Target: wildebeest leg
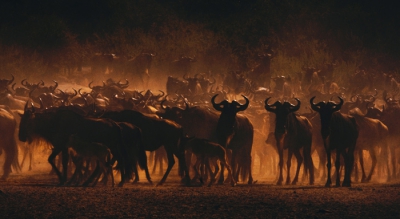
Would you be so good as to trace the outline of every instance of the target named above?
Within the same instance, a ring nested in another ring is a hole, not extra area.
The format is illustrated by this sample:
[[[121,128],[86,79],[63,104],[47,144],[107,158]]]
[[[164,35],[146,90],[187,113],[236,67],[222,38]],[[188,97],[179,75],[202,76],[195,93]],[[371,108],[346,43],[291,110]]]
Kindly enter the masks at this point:
[[[59,179],[60,183],[60,185],[63,185],[65,183],[66,177],[65,179],[60,171],[59,171],[54,162],[55,157],[62,151],[61,148],[62,147],[54,147],[52,152],[48,158],[48,161],[52,167],[52,168],[56,173]],[[66,173],[66,169],[64,172]]]
[[[202,160],[201,164],[200,165],[200,176],[203,181],[208,181],[209,177],[213,173],[210,173],[206,166],[208,161],[208,166],[209,164],[210,160],[203,157],[201,160]]]
[[[363,155],[363,150],[360,149],[359,151],[358,149],[358,153],[360,165],[362,173],[362,177],[361,182],[366,182],[366,177],[367,179],[365,172],[364,166]],[[355,171],[357,171],[356,168]]]
[[[237,166],[235,166],[236,164],[234,160],[234,156],[233,151],[231,151],[227,149],[226,149],[226,153],[229,157],[230,155],[231,161],[231,166],[234,170],[232,171],[236,171],[237,167],[236,169]],[[220,174],[219,181],[218,179],[218,184],[221,185],[224,183],[224,175],[225,165],[221,163]],[[234,172],[233,174],[235,175]],[[225,148],[227,147],[223,147]]]
[[[277,183],[277,185],[282,185],[283,177],[283,162],[284,164],[283,157],[283,149],[280,147],[278,147],[279,163],[278,162],[279,168],[279,177]]]
[[[303,157],[301,155],[299,150],[295,150],[294,153],[296,157],[297,161],[297,167],[295,177],[292,183],[292,185],[296,185],[297,181],[298,183],[298,178],[300,170],[300,168],[303,162]]]
[[[146,165],[145,172],[146,178],[150,184],[154,183],[152,182],[150,174],[147,166]]]
[[[211,169],[210,165],[210,161],[209,159],[205,159],[205,164],[206,168],[208,171],[210,175],[210,180],[208,186],[209,187],[214,183],[216,179],[215,177],[217,173],[217,172],[214,173]]]
[[[164,183],[170,172],[175,163],[174,156],[173,158],[173,153],[171,151],[167,151],[168,165],[167,169],[163,177],[157,185],[158,186],[162,185]]]
[[[383,159],[385,163],[387,171],[386,170],[387,174],[387,181],[389,182],[391,179],[390,167],[390,163],[388,153],[388,147],[386,142],[385,142],[382,147],[381,154],[380,152],[380,157],[381,161]]]
[[[340,185],[340,175],[341,175],[339,171],[340,169],[340,155],[345,153],[342,151],[337,149],[336,152],[335,166],[336,170],[336,186],[339,187]],[[346,159],[345,154],[343,157],[345,158],[345,163],[346,161]],[[347,172],[347,170],[344,171]]]
[[[397,175],[397,171],[396,168],[397,164],[396,159],[396,152],[395,145],[392,144],[390,147],[390,151],[392,166],[392,178],[396,179]]]
[[[111,176],[112,183],[112,187],[114,187],[115,183],[114,178],[112,167],[112,165],[108,167],[108,172]],[[108,177],[108,173],[106,176]]]
[[[345,174],[342,186],[346,187],[350,187],[351,185],[351,172],[353,168],[354,164],[354,147],[349,147],[348,151],[347,152],[343,150],[342,152],[345,162]]]
[[[370,172],[366,180],[368,182],[370,181],[375,168],[377,163],[377,159],[375,151],[372,147],[370,150],[369,150],[372,161],[372,164]]]
[[[239,181],[239,175],[241,171],[241,167],[240,163],[242,162],[239,160],[243,158],[239,157],[238,158],[238,154],[237,150],[226,150],[227,159],[231,161],[230,162],[231,173],[228,172],[228,174],[224,182],[229,182],[231,177],[230,174],[232,174],[234,179],[237,181]],[[222,165],[225,167],[225,164]],[[245,154],[241,154],[239,155],[243,155]],[[228,164],[228,161],[227,162]]]
[[[73,162],[75,165],[75,169],[73,175],[72,175],[70,180],[67,183],[67,185],[71,185],[74,182],[79,183],[77,182],[78,178],[78,172],[82,173],[81,172],[81,171],[83,164],[83,160],[81,158],[73,157],[72,158]]]
[[[329,149],[326,150],[327,158],[327,181],[325,185],[325,187],[330,187],[332,182],[331,179],[331,153]]]
[[[290,171],[292,159],[293,151],[290,147],[288,150],[287,165],[287,172],[286,185],[289,185],[290,183]]]
[[[84,182],[82,186],[87,186],[95,180],[96,178],[100,173],[100,166],[98,162],[97,163],[96,167],[95,169],[89,178]],[[124,175],[124,173],[121,173],[121,175]]]
[[[134,171],[133,169],[135,176],[132,183],[137,183],[139,180],[139,175],[137,166],[135,164]],[[136,161],[135,162],[136,164]]]
[[[193,153],[189,151],[186,151],[185,154],[185,158],[186,164],[189,168],[191,165],[192,159],[192,155]],[[190,169],[189,172],[190,174]]]
[[[155,153],[157,152],[153,151],[151,153],[150,151],[149,162],[149,163],[153,163],[152,175],[153,174],[154,174],[156,170],[156,165],[157,165]]]
[[[34,146],[32,145],[28,145],[28,143],[26,142],[24,142],[23,151],[24,151],[22,160],[20,165],[21,169],[22,169],[24,165],[26,160],[27,160],[27,156],[28,157],[30,161],[29,160],[29,164],[28,171],[31,171],[32,169],[32,163],[33,155],[32,150],[34,149],[30,148]]]
[[[308,168],[309,180],[309,184],[312,185],[314,184],[314,165],[311,154],[311,146],[304,146],[303,152],[304,160],[304,168],[306,173]],[[321,164],[321,161],[320,162]]]
[[[220,158],[220,161],[222,165],[223,163],[226,167],[228,171],[229,176],[230,174],[231,186],[235,186],[236,182],[233,176],[231,167],[230,166],[227,162],[225,158]],[[216,175],[218,172],[218,168],[216,171]],[[216,169],[218,166],[218,164],[216,164]]]
[[[202,161],[201,161],[200,157],[197,157],[196,160],[195,164],[193,165],[193,169],[195,173],[195,175],[192,180],[194,181],[195,180],[199,179],[201,184],[203,185],[204,184],[203,180],[199,171],[200,166]]]
[[[224,174],[225,164],[224,166],[221,162],[221,165],[220,172],[221,170],[220,175],[218,182],[219,185],[222,185],[224,181]]]
[[[1,139],[5,142],[1,143],[6,147],[3,147],[3,148],[5,152],[5,161],[3,167],[3,174],[1,178],[3,180],[7,179],[7,178],[11,172],[11,166],[15,159],[18,159],[18,155],[16,154],[17,146],[16,142],[14,138],[8,138],[7,140],[5,139]],[[1,147],[0,149],[1,151]]]
[[[248,163],[246,163],[246,167],[249,168],[248,171],[249,176],[247,177],[249,177],[248,182],[248,184],[253,184],[252,170],[251,165],[252,161],[252,157],[251,154],[247,156],[250,156],[248,157],[247,157],[246,162],[250,162]]]

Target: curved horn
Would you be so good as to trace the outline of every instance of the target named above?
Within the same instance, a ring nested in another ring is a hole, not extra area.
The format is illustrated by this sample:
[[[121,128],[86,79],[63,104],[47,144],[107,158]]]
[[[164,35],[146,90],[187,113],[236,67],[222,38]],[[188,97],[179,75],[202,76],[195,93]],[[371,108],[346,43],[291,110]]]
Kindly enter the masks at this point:
[[[272,108],[274,105],[275,107],[277,102],[272,105],[269,105],[268,102],[271,97],[268,97],[264,102],[265,106],[264,107],[267,111],[274,112],[276,111],[276,108]]]
[[[335,111],[340,110],[340,109],[344,102],[342,98],[339,96],[338,97],[340,101],[338,104],[334,104],[335,108],[334,107]]]
[[[212,77],[213,81],[212,83],[209,79],[209,85],[213,85],[217,82],[216,81],[215,77]]]
[[[293,98],[297,101],[297,105],[296,106],[292,104],[291,103],[290,111],[293,112],[294,112],[300,109],[301,102],[300,101],[298,98]]]
[[[185,111],[189,110],[190,106],[189,108],[189,104],[186,98],[183,99],[186,107],[184,110],[187,110]]]
[[[43,98],[39,98],[40,108],[40,110],[43,110],[44,109],[44,105],[42,99]]]
[[[166,98],[162,100],[160,104],[161,109],[166,110],[167,108],[168,107],[164,106],[164,103],[167,99]]]
[[[220,107],[220,102],[219,104],[215,103],[215,99],[217,95],[218,97],[218,94],[216,94],[211,98],[211,102],[214,108],[218,111],[222,111],[223,108]]]
[[[58,89],[61,93],[64,98],[66,96],[65,92],[60,89]]]
[[[363,100],[366,102],[374,102],[375,101],[378,94],[378,92],[375,88],[375,95],[371,95],[371,98],[367,100]]]
[[[53,89],[53,93],[54,91],[58,86],[58,82],[54,80],[52,81],[56,84],[55,85]]]
[[[16,91],[14,87],[16,84],[17,83],[13,83],[11,88],[13,88],[11,89],[15,92]]]
[[[246,100],[246,103],[242,105],[238,105],[241,107],[237,108],[238,111],[243,111],[247,109],[249,105],[249,101],[250,102],[248,98],[244,95],[241,96]]]
[[[28,86],[28,82],[26,80],[28,79],[23,79],[21,82],[22,85],[26,87]],[[25,85],[24,83],[25,80]]]
[[[80,96],[83,96],[86,95],[81,93],[82,88],[81,87],[78,91],[78,92]]]
[[[156,96],[157,100],[158,99],[164,96],[165,94],[165,92],[161,90],[158,90],[162,93]]]
[[[72,88],[74,90],[75,94],[71,96],[74,97],[78,94],[78,91],[76,89]]]
[[[7,85],[10,85],[12,82],[13,84],[13,82],[15,78],[13,77],[15,76],[11,74],[12,78],[12,79],[8,81]]]
[[[195,78],[199,79],[204,80],[205,77],[204,74],[200,73],[196,73],[198,74],[195,74],[194,78]],[[200,78],[198,77],[200,74]]]
[[[351,96],[350,101],[354,103],[357,101],[359,95],[358,94],[354,94],[356,95]]]
[[[92,89],[94,88],[90,85],[94,82],[92,81],[91,81],[88,86],[91,90]]]
[[[128,79],[125,79],[126,83],[125,84],[119,83],[121,82],[118,83],[121,87],[126,88],[129,86],[129,82]]]
[[[311,98],[310,101],[311,108],[315,111],[319,112],[320,108],[319,108],[318,104],[314,104],[314,102],[313,102],[316,96],[315,96]]]
[[[378,93],[377,89],[373,89],[375,90],[375,95],[372,96],[375,98],[377,98],[375,97],[379,94]]]

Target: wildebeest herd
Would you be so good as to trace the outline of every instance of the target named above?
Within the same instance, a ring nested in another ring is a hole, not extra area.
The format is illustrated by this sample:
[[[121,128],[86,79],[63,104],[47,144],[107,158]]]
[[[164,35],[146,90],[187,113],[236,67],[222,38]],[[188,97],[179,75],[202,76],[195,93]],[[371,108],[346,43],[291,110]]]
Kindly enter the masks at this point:
[[[57,80],[48,86],[43,80],[32,82],[22,78],[19,88],[14,77],[0,80],[0,126],[2,138],[0,146],[5,157],[2,179],[6,179],[10,173],[21,171],[18,156],[19,147],[28,148],[40,139],[53,146],[48,160],[61,185],[70,184],[87,186],[94,185],[99,181],[106,183],[110,176],[114,185],[114,172],[119,171],[121,178],[118,186],[130,181],[139,182],[139,170],[144,171],[148,182],[152,183],[148,166],[150,162],[154,167],[165,160],[168,164],[163,176],[157,185],[161,185],[165,182],[177,159],[179,175],[185,185],[208,181],[210,186],[216,181],[222,185],[226,178],[233,186],[240,182],[251,184],[255,183],[252,170],[257,168],[253,159],[258,158],[260,169],[276,173],[276,184],[282,185],[284,171],[286,171],[286,184],[298,184],[302,164],[305,169],[301,172],[311,186],[320,174],[327,186],[331,186],[331,162],[335,161],[335,186],[351,186],[351,181],[358,181],[358,163],[362,172],[361,182],[369,182],[374,175],[386,175],[388,181],[398,176],[398,145],[400,133],[399,117],[400,105],[395,97],[399,90],[394,76],[385,74],[381,81],[361,70],[350,76],[349,81],[354,81],[347,89],[339,87],[332,76],[333,64],[326,64],[319,69],[309,67],[291,77],[279,76],[271,77],[269,63],[272,53],[261,56],[269,61],[248,72],[231,71],[217,78],[211,73],[198,73],[190,77],[186,64],[181,70],[182,78],[170,76],[166,79],[166,88],[154,93],[150,89],[141,91],[129,88],[129,79],[117,80],[111,77],[100,85],[94,85],[92,81],[86,87],[72,88],[73,92],[60,89]],[[128,66],[136,66],[122,71],[122,76],[139,71],[142,84],[148,86],[150,61],[142,68],[133,58]],[[295,177],[291,180],[292,155],[297,161]],[[365,173],[364,160],[372,160],[370,173]],[[91,69],[97,74],[103,74],[104,65]],[[75,169],[69,180],[69,168]],[[151,58],[154,54],[142,54]],[[278,155],[278,163],[273,159]],[[320,161],[316,166],[315,158]],[[237,101],[237,96],[244,100]],[[340,178],[344,175],[342,185]],[[190,174],[193,166],[194,173]]]

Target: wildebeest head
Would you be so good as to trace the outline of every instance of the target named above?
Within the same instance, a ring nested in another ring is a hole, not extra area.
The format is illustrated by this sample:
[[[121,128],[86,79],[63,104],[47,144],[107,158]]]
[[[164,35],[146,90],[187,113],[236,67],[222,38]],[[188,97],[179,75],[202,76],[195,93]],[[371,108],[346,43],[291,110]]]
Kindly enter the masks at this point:
[[[223,100],[223,101],[219,103],[215,103],[215,99],[218,95],[219,94],[215,94],[212,98],[211,101],[213,106],[217,111],[221,111],[223,113],[232,114],[236,115],[237,112],[246,110],[249,105],[249,101],[247,97],[243,95],[242,95],[246,102],[245,104],[241,104],[235,100],[233,100],[230,104],[228,100]]]
[[[188,113],[190,109],[189,104],[186,99],[184,99],[185,107],[183,110],[182,108],[175,106],[171,107],[169,106],[165,106],[165,104],[163,104],[167,101],[166,97],[165,99],[161,101],[160,106],[163,111],[164,112],[158,111],[156,114],[161,117],[165,119],[173,120],[179,124],[182,124],[182,118],[184,117],[183,114]]]
[[[270,112],[276,114],[276,119],[275,134],[283,134],[286,132],[286,128],[287,118],[289,114],[289,113],[296,112],[300,107],[301,101],[297,98],[294,99],[297,101],[297,105],[294,105],[287,101],[282,102],[278,101],[271,105],[268,104],[268,102],[271,97],[270,97],[265,100],[265,109]]]
[[[11,84],[12,84],[14,80],[14,76],[12,74],[12,79],[8,80],[9,79],[0,79],[0,89],[1,91],[5,90],[9,90],[8,89],[7,87]]]
[[[212,97],[211,102],[213,106],[216,110],[221,112],[217,125],[217,130],[216,128],[217,133],[218,143],[225,147],[227,147],[235,132],[237,128],[237,123],[236,114],[240,111],[246,110],[249,105],[249,101],[246,96],[242,95],[247,102],[243,105],[238,102],[233,100],[230,104],[226,99],[219,103],[215,103],[215,99],[218,94],[217,94]]]
[[[321,131],[324,138],[328,136],[329,132],[330,121],[333,113],[337,111],[342,107],[344,100],[339,96],[338,97],[340,101],[338,104],[333,101],[329,101],[327,102],[323,101],[316,104],[313,102],[315,98],[315,96],[310,99],[311,108],[315,111],[316,111],[320,114],[321,122]]]

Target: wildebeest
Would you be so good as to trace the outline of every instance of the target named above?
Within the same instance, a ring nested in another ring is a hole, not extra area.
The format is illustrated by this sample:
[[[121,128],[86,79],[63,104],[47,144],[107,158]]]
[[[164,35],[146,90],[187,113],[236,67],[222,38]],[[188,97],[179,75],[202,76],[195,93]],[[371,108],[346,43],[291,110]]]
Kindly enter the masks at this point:
[[[10,85],[12,84],[14,80],[14,76],[12,75],[11,74],[12,78],[13,79],[7,80],[9,79],[0,79],[0,93],[6,92],[10,92],[9,88],[9,84]]]
[[[230,143],[234,137],[237,137],[236,132],[238,132],[239,127],[243,125],[248,127],[243,130],[249,136],[242,140],[247,141],[247,139],[251,138],[251,144],[252,146],[254,132],[253,127],[251,123],[245,123],[236,116],[238,112],[246,110],[249,105],[249,101],[246,96],[242,95],[246,102],[245,104],[241,104],[235,100],[230,103],[226,100],[221,101],[220,103],[216,103],[215,98],[219,95],[217,94],[212,97],[211,102],[215,110],[222,112],[221,113],[217,122],[216,131],[218,143],[224,147],[232,150],[232,158],[231,165],[233,172],[235,181],[237,179],[240,171],[242,171],[246,174],[249,174],[249,179],[248,183],[252,184],[253,180],[251,172],[251,146],[246,148],[246,142],[243,142],[238,148],[234,148]],[[239,160],[244,160],[243,166],[238,166],[237,164]],[[224,175],[222,173],[219,182],[222,183]],[[221,166],[222,172],[224,169],[224,165]]]
[[[218,137],[217,126],[220,115],[218,112],[208,109],[210,108],[199,106],[190,106],[186,101],[185,103],[186,107],[183,109],[179,107],[170,107],[164,105],[165,101],[161,101],[161,110],[156,113],[163,118],[173,120],[182,126],[184,133],[190,136],[194,136],[197,138],[207,139],[218,143]],[[231,167],[241,167],[241,177],[244,182],[249,176],[248,181],[250,185],[253,181],[250,170],[251,164],[251,154],[253,142],[253,126],[249,119],[245,115],[237,114],[236,120],[235,132],[227,148],[232,150],[234,156],[241,156],[241,158],[232,160]]]
[[[132,175],[134,168],[131,162],[126,162],[136,155],[130,154],[122,140],[121,128],[117,123],[110,119],[104,119],[88,118],[81,114],[68,108],[64,107],[37,112],[34,107],[28,107],[29,100],[26,102],[24,112],[21,116],[21,120],[19,130],[19,140],[23,142],[31,142],[36,138],[40,137],[52,144],[53,149],[48,159],[49,162],[59,178],[60,184],[64,184],[67,179],[68,159],[69,157],[67,143],[71,135],[74,134],[85,141],[101,143],[109,147],[113,155],[113,160],[118,162],[117,167],[121,173],[121,181],[119,186],[122,186]],[[54,158],[62,151],[62,159],[63,173],[60,172],[54,162]],[[148,163],[142,163],[141,166],[144,167]]]
[[[175,163],[174,159],[174,155],[178,158],[180,174],[182,177],[183,173],[187,184],[189,181],[189,177],[186,164],[185,162],[184,149],[179,145],[180,139],[183,135],[181,126],[172,121],[147,116],[137,111],[131,110],[124,110],[119,112],[111,111],[105,112],[102,116],[102,118],[109,118],[119,122],[127,122],[141,129],[144,141],[144,147],[146,151],[153,151],[162,146],[165,148],[168,160],[168,167],[163,177],[157,185],[162,185],[165,181]]]
[[[361,182],[368,182],[370,181],[376,165],[377,163],[377,158],[375,148],[381,148],[381,154],[387,155],[388,149],[388,134],[389,134],[387,126],[377,119],[368,118],[364,116],[359,108],[354,109],[350,110],[349,114],[353,116],[355,119],[359,128],[359,135],[357,139],[356,152],[359,156],[360,164],[362,172],[362,177]],[[363,153],[364,150],[368,151],[370,155],[372,160],[372,164],[371,169],[367,177],[364,170]],[[387,168],[389,171],[389,164],[387,160]],[[389,177],[390,179],[390,172],[388,171]],[[382,159],[388,159],[387,157]]]
[[[400,117],[398,116],[400,113],[400,107],[399,100],[392,97],[388,97],[386,90],[383,93],[383,98],[386,103],[382,111],[375,109],[374,112],[371,111],[367,114],[373,114],[372,117],[380,120],[388,127],[389,133],[389,138],[388,143],[389,141],[390,157],[390,161],[392,165],[392,172],[391,176],[395,179],[398,175],[397,170],[398,161],[399,163],[398,153],[395,152],[399,150],[400,134]]]
[[[97,76],[103,77],[103,76],[107,71],[111,72],[113,69],[113,65],[114,55],[112,54],[101,53],[97,53],[95,54],[94,54],[90,61],[92,77],[94,78]]]
[[[147,89],[150,77],[149,71],[150,69],[153,57],[157,55],[155,53],[147,52],[142,51],[139,55],[134,58],[127,61],[126,69],[125,70],[125,74],[127,74],[131,77],[138,77],[143,85],[143,89]]]
[[[192,62],[196,62],[196,57],[193,57],[181,55],[178,59],[173,61],[170,66],[169,71],[170,74],[177,76],[182,76],[186,74],[189,74],[191,70],[191,64]]]
[[[354,163],[354,152],[359,133],[359,130],[355,118],[346,114],[338,112],[343,104],[343,99],[339,96],[340,103],[338,104],[332,101],[327,102],[323,101],[316,104],[312,101],[315,99],[315,96],[310,99],[311,108],[320,114],[321,124],[321,134],[324,141],[324,145],[327,155],[327,159],[328,177],[325,186],[328,187],[331,185],[331,150],[336,150],[336,158],[335,162],[336,172],[336,186],[340,186],[340,176],[339,172],[340,164],[340,156],[341,154],[345,162],[345,174],[342,186],[351,186],[351,173]]]
[[[14,117],[12,112],[6,107],[0,106],[0,140],[1,138],[0,147],[0,155],[3,151],[5,154],[5,160],[3,166],[3,174],[1,178],[3,180],[7,179],[7,178],[11,172],[11,167],[13,167],[15,171],[19,171],[20,167],[18,161],[18,148],[15,137],[15,132],[17,127],[17,123]]]
[[[271,69],[270,71],[271,60],[274,56],[274,52],[269,45],[266,50],[261,53],[257,55],[260,59],[260,64],[255,67],[249,74],[249,79],[255,82],[256,86],[269,87],[270,87]]]
[[[276,114],[275,133],[276,144],[279,156],[279,166],[280,170],[277,185],[281,185],[283,180],[282,172],[283,166],[283,153],[284,149],[288,149],[287,168],[287,172],[286,185],[290,184],[290,175],[291,159],[294,152],[297,160],[297,168],[295,177],[292,183],[294,186],[297,182],[300,168],[304,158],[304,167],[305,173],[309,173],[309,182],[311,186],[314,182],[314,168],[311,155],[312,135],[312,131],[311,133],[312,126],[310,122],[306,117],[294,114],[296,111],[300,109],[300,99],[295,98],[297,105],[294,105],[286,101],[282,102],[278,101],[271,105],[268,104],[270,97],[265,100],[265,109]],[[300,152],[301,147],[303,150],[303,158]]]
[[[112,181],[112,185],[114,188],[114,179],[112,171],[111,159],[112,155],[110,149],[105,145],[99,143],[93,142],[88,142],[81,139],[76,135],[74,134],[69,137],[69,140],[67,146],[69,149],[69,153],[74,161],[76,168],[71,180],[74,180],[80,173],[83,167],[84,161],[91,162],[96,162],[96,168],[93,172],[93,176],[88,179],[94,179],[93,186],[95,186],[102,174],[103,178],[107,178],[110,173]],[[90,181],[86,181],[83,185],[85,186],[90,184]],[[106,182],[106,180],[103,181]]]
[[[200,176],[201,183],[203,183],[202,177],[200,173],[199,174],[199,169],[200,165],[205,165],[211,176],[210,182],[209,182],[208,186],[210,186],[215,182],[215,178],[219,171],[218,162],[215,166],[215,171],[212,171],[210,165],[210,161],[216,159],[216,161],[220,161],[221,167],[223,165],[227,168],[232,186],[234,186],[235,182],[233,176],[230,165],[227,162],[227,156],[225,148],[219,144],[210,141],[206,139],[201,139],[193,137],[184,137],[181,143],[185,149],[193,153],[196,157],[196,162],[193,168],[196,172],[196,176]]]

